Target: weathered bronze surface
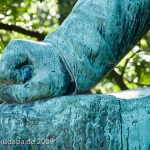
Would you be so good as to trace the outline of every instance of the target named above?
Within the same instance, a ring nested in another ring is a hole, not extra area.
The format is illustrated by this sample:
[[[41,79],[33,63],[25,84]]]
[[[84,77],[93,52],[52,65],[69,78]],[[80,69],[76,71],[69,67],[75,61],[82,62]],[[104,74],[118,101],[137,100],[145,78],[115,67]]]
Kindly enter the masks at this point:
[[[59,28],[53,32],[48,34],[44,41],[40,42],[17,40],[11,41],[5,49],[0,64],[0,82],[7,86],[3,86],[1,96],[4,101],[11,102],[25,103],[48,97],[67,95],[71,93],[82,93],[86,92],[95,85],[117,64],[142,37],[148,30],[150,26],[150,0],[79,0],[71,13]]]

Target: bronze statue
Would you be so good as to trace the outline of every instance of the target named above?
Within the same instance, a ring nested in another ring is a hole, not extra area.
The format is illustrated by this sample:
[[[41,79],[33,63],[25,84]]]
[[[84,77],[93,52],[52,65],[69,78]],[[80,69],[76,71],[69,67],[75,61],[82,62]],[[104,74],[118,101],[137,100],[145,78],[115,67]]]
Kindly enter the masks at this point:
[[[84,93],[94,86],[118,63],[141,38],[149,30],[150,24],[150,0],[128,0],[124,1],[120,0],[79,0],[71,13],[59,28],[53,32],[47,35],[44,41],[40,42],[17,40],[11,41],[5,49],[0,64],[0,83],[6,85],[2,89],[1,96],[2,100],[9,103],[10,102],[25,103],[44,98],[49,97],[78,93]]]

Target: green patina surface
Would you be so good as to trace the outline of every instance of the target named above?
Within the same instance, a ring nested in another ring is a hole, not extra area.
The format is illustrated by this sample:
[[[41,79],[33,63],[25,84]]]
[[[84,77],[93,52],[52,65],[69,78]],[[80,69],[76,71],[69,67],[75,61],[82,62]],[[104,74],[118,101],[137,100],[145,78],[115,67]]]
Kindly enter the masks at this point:
[[[94,86],[115,66],[142,37],[150,27],[150,0],[99,0],[79,0],[73,9],[71,13],[59,28],[53,32],[47,35],[44,41],[38,42],[18,40],[14,40],[10,42],[4,51],[0,64],[0,82],[4,84],[1,88],[1,98],[7,102],[12,102],[25,103],[43,98],[63,95],[67,95],[71,93],[84,93]]]
[[[138,149],[143,150],[150,150],[150,100],[149,89],[140,91],[143,95],[134,97],[135,93],[127,92],[115,95],[117,96],[122,95],[123,99],[120,99],[113,96],[103,95],[79,95],[61,96],[76,93],[82,93],[86,92],[91,88],[109,72],[128,52],[148,30],[150,26],[150,1],[148,0],[94,0],[79,0],[71,13],[68,17],[58,29],[52,33],[48,34],[44,41],[40,42],[27,41],[23,40],[14,40],[10,42],[4,51],[0,64],[0,83],[1,99],[7,103],[18,102],[11,104],[0,104],[0,150],[17,150],[28,149],[37,150],[56,150],[60,149],[71,150],[85,150],[134,150]],[[28,139],[36,144],[24,144],[20,145],[10,144],[5,144],[13,140],[19,140],[25,143]],[[42,140],[51,140],[49,144],[41,144]],[[62,96],[58,97],[45,99],[46,97]],[[128,101],[124,99],[130,97]],[[18,103],[27,103],[25,104],[16,104]],[[35,102],[32,101],[39,100]]]
[[[113,96],[105,95],[88,95],[66,96],[59,97],[51,99],[47,99],[34,102],[27,104],[4,104],[0,105],[0,149],[3,150],[62,150],[133,150],[137,149],[144,150],[149,150],[150,146],[150,95],[144,94],[139,99],[136,95],[141,92],[147,90],[150,94],[150,89],[142,89],[131,94],[136,96],[131,99],[126,100],[117,98]],[[12,144],[7,145],[6,142],[13,142],[13,140],[17,142],[36,142],[33,144],[22,144],[18,145]],[[128,98],[131,91],[126,91],[126,98]],[[4,139],[5,144],[2,143]],[[43,139],[43,145],[41,143]],[[45,142],[49,142],[46,144]]]

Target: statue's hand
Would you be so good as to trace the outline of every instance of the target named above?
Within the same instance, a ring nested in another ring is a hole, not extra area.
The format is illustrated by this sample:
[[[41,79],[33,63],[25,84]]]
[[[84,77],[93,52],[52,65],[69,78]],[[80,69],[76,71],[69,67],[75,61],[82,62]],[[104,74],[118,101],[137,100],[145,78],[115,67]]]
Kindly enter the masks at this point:
[[[56,96],[68,94],[74,91],[74,83],[66,65],[61,57],[57,51],[57,48],[52,45],[53,44],[49,44],[42,42],[37,42],[18,40],[14,40],[8,44],[4,51],[0,64],[0,84],[6,84],[5,88],[0,90],[2,90],[1,95],[1,99],[6,102],[12,102],[25,103],[44,98],[52,96]]]

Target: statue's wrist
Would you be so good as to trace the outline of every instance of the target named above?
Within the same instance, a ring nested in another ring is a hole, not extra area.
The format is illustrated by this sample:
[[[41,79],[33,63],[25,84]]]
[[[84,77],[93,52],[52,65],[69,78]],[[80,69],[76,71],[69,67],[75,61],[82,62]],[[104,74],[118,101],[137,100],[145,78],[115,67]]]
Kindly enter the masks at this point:
[[[75,84],[75,80],[73,74],[72,74],[70,69],[65,59],[66,58],[62,58],[64,57],[59,55],[59,57],[61,61],[62,73],[63,71],[64,76],[63,81],[64,79],[64,84],[65,92],[63,93],[64,95],[74,93],[75,91],[76,85]]]
[[[63,51],[63,47],[59,41],[59,39],[57,40],[53,38],[51,38],[51,39],[47,41],[48,40],[44,41],[48,44],[50,51],[50,53],[54,53],[54,57],[55,56],[58,58],[55,63],[58,63],[60,69],[56,70],[57,73],[59,77],[58,92],[59,90],[61,94],[59,95],[64,95],[74,93],[75,91],[75,80],[71,70],[69,66],[67,60],[66,62],[65,56],[62,55],[64,54],[60,52]]]

